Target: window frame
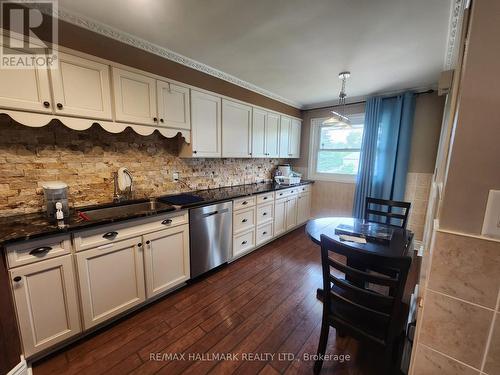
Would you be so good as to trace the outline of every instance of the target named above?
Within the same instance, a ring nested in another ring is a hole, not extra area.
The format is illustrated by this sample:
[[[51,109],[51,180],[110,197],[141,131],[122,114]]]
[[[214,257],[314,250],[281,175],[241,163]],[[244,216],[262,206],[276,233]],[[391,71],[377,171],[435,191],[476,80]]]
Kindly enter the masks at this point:
[[[329,173],[321,173],[317,172],[317,160],[320,149],[320,139],[322,123],[328,118],[326,116],[321,118],[312,118],[310,121],[310,138],[308,168],[308,178],[314,180],[347,183],[355,183],[357,178],[357,174]],[[354,125],[363,124],[364,129],[364,123],[365,113],[359,113],[357,114],[350,114],[349,117]],[[332,152],[351,151],[358,151],[358,149],[336,149]],[[361,147],[358,152],[362,152]]]

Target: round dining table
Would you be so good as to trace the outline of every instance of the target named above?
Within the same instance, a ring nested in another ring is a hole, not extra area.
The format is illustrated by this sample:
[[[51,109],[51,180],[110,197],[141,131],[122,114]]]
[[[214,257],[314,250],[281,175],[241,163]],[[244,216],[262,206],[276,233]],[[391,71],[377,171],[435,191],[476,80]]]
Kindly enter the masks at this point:
[[[325,235],[338,242],[348,246],[354,251],[359,251],[377,254],[382,256],[397,257],[410,256],[409,251],[412,243],[413,235],[411,231],[397,227],[378,224],[381,228],[389,228],[393,231],[392,238],[386,241],[373,240],[367,239],[366,243],[362,243],[346,241],[341,240],[336,232],[337,227],[340,225],[355,227],[366,222],[364,220],[348,217],[326,217],[324,218],[318,218],[309,220],[306,226],[306,233],[310,236],[311,240],[319,245],[321,244],[321,234]]]

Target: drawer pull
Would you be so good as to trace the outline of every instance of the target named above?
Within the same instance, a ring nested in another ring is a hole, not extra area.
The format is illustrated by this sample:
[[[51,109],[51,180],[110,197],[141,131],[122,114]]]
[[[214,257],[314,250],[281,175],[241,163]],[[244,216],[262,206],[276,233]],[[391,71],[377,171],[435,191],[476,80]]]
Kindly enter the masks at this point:
[[[242,205],[247,205],[248,203],[249,202],[246,201],[242,202]]]
[[[243,245],[247,244],[247,241],[246,240],[241,243]]]
[[[23,279],[22,278],[21,276],[17,276],[13,278],[13,281],[15,282],[19,282]]]
[[[166,219],[162,221],[161,224],[166,225],[168,225],[172,223],[172,219]]]
[[[108,239],[114,239],[118,234],[119,233],[115,231],[111,231],[106,233],[103,235],[103,238]]]
[[[267,212],[265,212],[261,215],[266,216],[267,214]]]
[[[262,235],[266,235],[267,233],[265,230],[262,234]]]
[[[267,200],[269,198],[266,196],[262,198],[264,199],[262,200]]]
[[[244,219],[240,222],[244,223],[248,221],[248,219]]]
[[[45,247],[40,247],[32,250],[28,253],[31,255],[39,255],[44,254],[53,249],[49,246],[43,246]]]

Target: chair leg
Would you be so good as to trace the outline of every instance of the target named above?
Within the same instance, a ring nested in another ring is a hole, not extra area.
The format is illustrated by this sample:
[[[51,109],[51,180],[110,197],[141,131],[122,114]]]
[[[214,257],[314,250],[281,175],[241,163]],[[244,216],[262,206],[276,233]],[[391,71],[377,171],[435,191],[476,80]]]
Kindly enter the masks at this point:
[[[318,358],[315,362],[314,367],[314,375],[318,375],[321,371],[323,363],[323,358],[325,354],[328,340],[329,328],[329,324],[327,319],[323,316],[320,337],[317,352]]]

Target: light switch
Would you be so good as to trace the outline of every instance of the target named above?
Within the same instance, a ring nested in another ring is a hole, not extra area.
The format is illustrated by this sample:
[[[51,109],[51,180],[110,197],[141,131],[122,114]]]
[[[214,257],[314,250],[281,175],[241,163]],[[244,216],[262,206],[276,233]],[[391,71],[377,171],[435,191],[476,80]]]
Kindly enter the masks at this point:
[[[500,190],[490,190],[489,192],[483,225],[482,230],[482,235],[493,237],[500,238]]]

